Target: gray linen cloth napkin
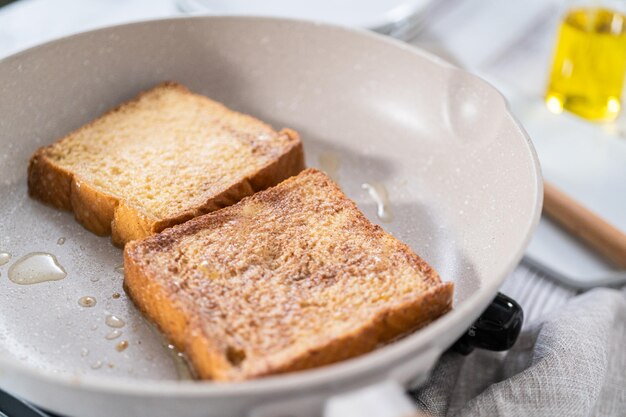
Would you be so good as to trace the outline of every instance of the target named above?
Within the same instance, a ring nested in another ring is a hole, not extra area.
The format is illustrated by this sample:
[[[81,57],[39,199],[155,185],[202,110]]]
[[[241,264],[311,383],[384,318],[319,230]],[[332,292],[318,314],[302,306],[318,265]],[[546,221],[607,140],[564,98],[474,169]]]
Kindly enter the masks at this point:
[[[503,353],[476,351],[467,357],[448,352],[437,365],[427,385],[412,393],[417,405],[428,416],[556,416],[581,417],[626,416],[626,290],[604,289],[598,288],[570,299],[560,308],[526,325],[513,349]]]

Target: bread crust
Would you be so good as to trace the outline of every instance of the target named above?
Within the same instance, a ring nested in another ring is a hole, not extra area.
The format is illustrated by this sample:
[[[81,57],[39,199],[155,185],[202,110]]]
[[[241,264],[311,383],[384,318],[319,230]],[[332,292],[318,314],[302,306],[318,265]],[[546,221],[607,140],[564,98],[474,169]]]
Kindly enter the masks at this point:
[[[419,329],[420,329],[452,309],[453,283],[444,283],[429,290],[416,300],[406,300],[394,307],[380,312],[368,322],[358,329],[310,348],[295,355],[286,356],[280,355],[268,358],[257,366],[255,372],[242,373],[232,367],[211,343],[198,327],[192,325],[188,330],[189,337],[181,344],[175,344],[186,353],[199,378],[223,381],[236,381],[305,370],[335,363],[371,352],[382,345]]]
[[[157,252],[171,253],[171,257],[181,256],[171,249],[175,242],[192,237],[198,232],[237,220],[241,212],[236,210],[251,203],[271,199],[273,203],[284,205],[284,201],[276,203],[274,190],[281,188],[302,176],[313,175],[319,177],[321,185],[330,187],[331,193],[340,192],[339,188],[323,174],[313,169],[308,169],[273,188],[245,199],[233,206],[195,219],[144,240],[129,243],[125,249],[125,289],[130,297],[144,314],[157,325],[171,342],[188,356],[199,378],[223,381],[236,381],[308,369],[330,364],[369,352],[386,343],[422,327],[449,311],[452,307],[453,283],[442,283],[436,271],[406,245],[396,241],[399,255],[417,270],[427,285],[427,290],[417,296],[406,295],[362,322],[359,327],[329,339],[320,334],[319,342],[300,351],[280,352],[255,360],[254,367],[243,370],[228,361],[223,351],[204,330],[206,318],[198,315],[195,309],[195,303],[184,296],[186,288],[175,285],[163,275],[157,277],[148,272],[146,267],[152,260],[149,254]],[[338,210],[345,209],[354,215],[354,227],[364,228],[366,234],[373,239],[379,239],[381,234],[388,237],[379,226],[370,223],[351,200],[344,198]],[[177,275],[183,271],[172,269],[162,272],[168,276]],[[223,297],[233,296],[225,293]]]
[[[128,241],[145,237],[198,216],[235,203],[244,197],[276,184],[285,179],[300,172],[305,167],[303,147],[297,132],[290,129],[284,129],[278,133],[287,138],[289,143],[276,158],[270,161],[253,174],[245,177],[236,183],[197,206],[166,218],[159,219],[128,203],[123,199],[101,190],[79,176],[57,164],[47,155],[52,145],[40,148],[31,157],[28,168],[28,187],[30,196],[62,210],[72,211],[77,221],[89,230],[100,236],[111,235],[112,243],[122,248]],[[125,108],[135,105],[147,92],[143,92],[131,101],[124,103],[105,113],[101,118]],[[166,82],[158,85],[155,89],[175,89],[186,94],[193,94],[182,85],[172,82]],[[56,142],[61,145],[64,140],[73,134],[91,126],[95,120]]]

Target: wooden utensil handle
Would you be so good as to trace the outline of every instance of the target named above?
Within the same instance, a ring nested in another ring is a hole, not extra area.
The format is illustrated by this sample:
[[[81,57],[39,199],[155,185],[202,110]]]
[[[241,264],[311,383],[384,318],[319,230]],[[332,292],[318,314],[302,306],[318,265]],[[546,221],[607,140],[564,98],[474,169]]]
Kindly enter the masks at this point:
[[[618,229],[570,197],[548,182],[544,182],[544,203],[543,212],[569,232],[582,240],[599,254],[617,266],[626,269],[626,235]]]

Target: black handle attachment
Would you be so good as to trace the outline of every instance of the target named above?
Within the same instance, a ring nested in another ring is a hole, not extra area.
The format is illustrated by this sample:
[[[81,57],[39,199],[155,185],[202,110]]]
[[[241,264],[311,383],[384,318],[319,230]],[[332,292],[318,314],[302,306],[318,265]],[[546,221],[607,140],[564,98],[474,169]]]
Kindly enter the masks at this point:
[[[454,351],[466,355],[470,353],[476,348],[485,349],[495,351],[502,351],[510,349],[515,343],[521,330],[523,321],[523,311],[520,305],[509,297],[499,292],[496,297],[487,308],[468,330],[451,348]]]
[[[44,412],[36,408],[28,403],[10,395],[0,389],[0,417],[55,417],[52,415]]]

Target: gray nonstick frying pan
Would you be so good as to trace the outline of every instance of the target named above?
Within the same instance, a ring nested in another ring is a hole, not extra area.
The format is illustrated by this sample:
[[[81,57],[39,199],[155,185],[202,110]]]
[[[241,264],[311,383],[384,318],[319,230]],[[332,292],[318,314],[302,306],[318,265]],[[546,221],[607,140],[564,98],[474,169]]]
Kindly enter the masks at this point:
[[[399,42],[367,32],[302,21],[245,17],[189,17],[128,24],[84,33],[39,46],[0,61],[0,259],[7,262],[0,267],[0,388],[53,412],[71,416],[299,416],[376,415],[372,400],[401,415],[411,408],[402,391],[423,382],[439,356],[466,331],[495,296],[503,280],[519,261],[540,214],[542,190],[538,160],[527,136],[511,114],[503,97],[487,83],[433,56]],[[177,355],[137,311],[122,290],[122,251],[79,226],[69,213],[62,213],[27,197],[26,170],[29,157],[37,147],[48,144],[120,102],[163,80],[176,80],[235,109],[249,113],[278,127],[289,126],[301,132],[308,164],[330,171],[368,217],[408,244],[437,269],[443,279],[456,282],[454,310],[422,330],[366,355],[320,369],[230,384],[189,381]],[[60,279],[25,285],[9,280],[9,269],[19,260],[34,253],[54,255],[58,267],[43,259],[40,268]],[[373,184],[386,190],[392,218],[378,218],[378,203],[362,185]],[[125,322],[113,339],[107,317],[113,315]]]

